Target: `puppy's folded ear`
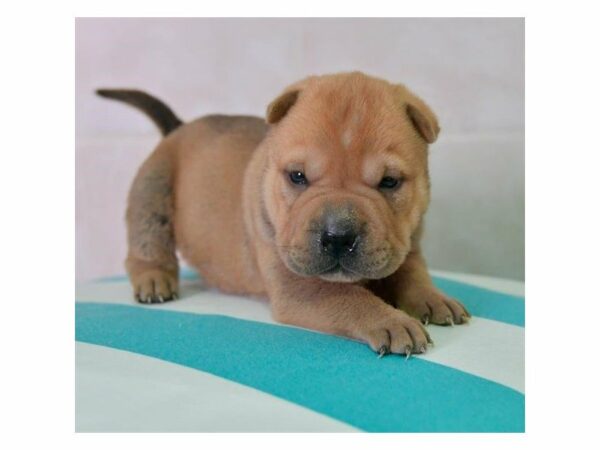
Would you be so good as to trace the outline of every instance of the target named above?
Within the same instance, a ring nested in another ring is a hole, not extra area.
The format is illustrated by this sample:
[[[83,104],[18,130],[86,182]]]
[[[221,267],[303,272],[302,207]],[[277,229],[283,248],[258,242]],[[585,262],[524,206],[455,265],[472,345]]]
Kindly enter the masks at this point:
[[[405,110],[412,123],[415,128],[428,144],[435,142],[439,134],[440,130],[437,118],[429,106],[421,99],[415,95],[404,86],[402,85],[396,85],[403,98]]]
[[[318,77],[314,76],[310,76],[289,86],[274,100],[270,103],[267,109],[266,120],[267,124],[275,124],[285,117],[297,101],[302,91],[310,85]]]
[[[273,101],[268,105],[266,119],[267,123],[272,124],[279,122],[288,112],[296,102],[300,91],[297,89],[293,89],[285,92],[279,96]]]

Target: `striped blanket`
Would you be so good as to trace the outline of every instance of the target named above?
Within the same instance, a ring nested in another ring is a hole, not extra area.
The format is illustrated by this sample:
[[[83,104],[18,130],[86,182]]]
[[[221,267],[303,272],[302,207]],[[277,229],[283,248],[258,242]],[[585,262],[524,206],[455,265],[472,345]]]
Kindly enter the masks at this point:
[[[380,359],[363,343],[273,322],[267,301],[226,295],[205,288],[193,271],[182,272],[181,300],[151,306],[134,304],[127,279],[121,276],[76,286],[76,431],[91,431],[237,431],[514,432],[524,432],[524,298],[515,294],[514,283],[507,288],[500,282],[466,277],[438,273],[433,279],[439,288],[462,301],[474,316],[468,326],[428,327],[436,345],[425,354],[406,358],[392,354]]]

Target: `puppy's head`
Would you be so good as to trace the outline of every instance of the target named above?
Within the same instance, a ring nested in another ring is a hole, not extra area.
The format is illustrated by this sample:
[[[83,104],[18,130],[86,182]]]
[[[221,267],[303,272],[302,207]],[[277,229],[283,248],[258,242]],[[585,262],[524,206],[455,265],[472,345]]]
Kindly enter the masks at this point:
[[[411,249],[411,238],[417,229],[429,202],[429,186],[427,156],[427,144],[435,141],[439,132],[436,117],[426,104],[401,85],[396,85],[358,73],[308,78],[290,87],[269,105],[266,119],[272,126],[264,143],[267,147],[268,159],[262,187],[264,220],[270,223],[279,255],[289,269],[301,275],[316,276],[329,281],[348,282],[386,277],[398,269]]]

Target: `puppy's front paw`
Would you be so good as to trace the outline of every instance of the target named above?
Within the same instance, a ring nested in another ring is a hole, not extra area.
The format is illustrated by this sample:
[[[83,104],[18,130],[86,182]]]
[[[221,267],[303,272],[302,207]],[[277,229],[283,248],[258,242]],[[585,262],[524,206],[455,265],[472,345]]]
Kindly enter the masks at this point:
[[[134,288],[135,299],[141,303],[162,303],[166,301],[177,299],[178,281],[171,273],[156,269],[154,270],[148,270],[143,272],[138,275],[132,276],[131,281]]]
[[[382,356],[388,353],[403,354],[409,356],[414,353],[424,353],[427,349],[427,345],[433,343],[428,333],[419,321],[412,318],[401,311],[393,310],[393,314],[387,315],[370,320],[368,324],[361,333],[361,337],[368,343],[372,350],[378,353]]]
[[[397,306],[426,325],[430,323],[441,325],[450,325],[467,323],[471,315],[464,306],[458,301],[447,296],[436,288],[426,288],[414,291],[401,300]]]

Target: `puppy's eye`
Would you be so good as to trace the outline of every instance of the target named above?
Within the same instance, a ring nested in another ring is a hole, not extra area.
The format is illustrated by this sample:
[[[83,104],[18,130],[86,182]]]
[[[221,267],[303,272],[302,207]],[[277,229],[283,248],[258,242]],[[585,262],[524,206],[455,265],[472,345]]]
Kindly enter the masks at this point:
[[[308,181],[304,173],[300,171],[293,171],[289,172],[289,178],[292,183],[298,185],[304,185],[308,184]]]
[[[384,176],[381,180],[378,186],[379,189],[389,190],[393,190],[398,188],[402,185],[403,179],[390,176]]]

